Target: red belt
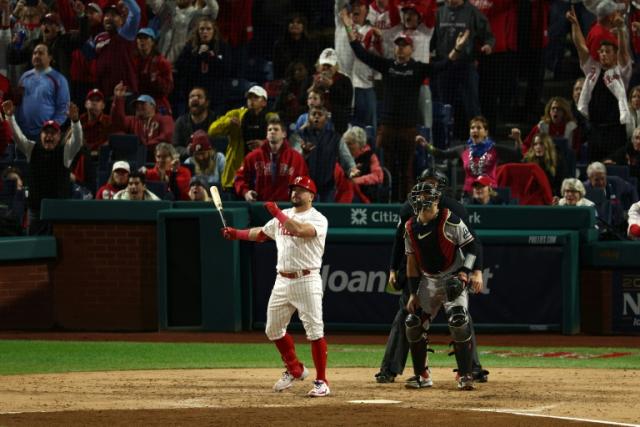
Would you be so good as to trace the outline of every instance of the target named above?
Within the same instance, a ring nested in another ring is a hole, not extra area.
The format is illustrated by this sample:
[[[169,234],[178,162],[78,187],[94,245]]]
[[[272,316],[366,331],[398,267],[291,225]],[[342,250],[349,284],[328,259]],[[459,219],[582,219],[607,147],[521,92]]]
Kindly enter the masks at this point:
[[[284,277],[290,279],[296,279],[305,276],[309,275],[312,271],[304,269],[306,270],[304,270],[293,272],[279,272],[277,273]]]

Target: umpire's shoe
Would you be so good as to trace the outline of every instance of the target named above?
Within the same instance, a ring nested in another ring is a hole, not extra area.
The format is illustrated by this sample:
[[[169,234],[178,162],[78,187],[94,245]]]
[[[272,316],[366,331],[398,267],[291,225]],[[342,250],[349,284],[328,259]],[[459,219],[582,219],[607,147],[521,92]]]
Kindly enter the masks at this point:
[[[419,375],[414,376],[406,380],[405,385],[406,388],[414,389],[427,388],[432,387],[433,382],[430,376],[430,372],[426,371],[427,376]]]
[[[489,371],[481,368],[477,370],[474,370],[472,373],[474,381],[480,383],[484,383],[488,382],[488,379]]]
[[[392,373],[388,371],[381,371],[374,375],[377,383],[393,383],[395,380],[396,374]]]

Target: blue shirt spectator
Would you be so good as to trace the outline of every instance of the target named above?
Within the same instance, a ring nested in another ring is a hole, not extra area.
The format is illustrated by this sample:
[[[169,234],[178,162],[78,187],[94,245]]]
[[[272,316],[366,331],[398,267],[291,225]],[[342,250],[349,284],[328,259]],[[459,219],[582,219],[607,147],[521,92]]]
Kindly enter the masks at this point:
[[[34,68],[24,73],[19,80],[19,90],[22,94],[22,101],[17,113],[17,122],[29,140],[38,140],[43,122],[54,119],[60,126],[66,121],[70,98],[68,83],[63,75],[50,67],[52,57],[46,44],[39,44],[34,49],[32,56],[32,64]]]

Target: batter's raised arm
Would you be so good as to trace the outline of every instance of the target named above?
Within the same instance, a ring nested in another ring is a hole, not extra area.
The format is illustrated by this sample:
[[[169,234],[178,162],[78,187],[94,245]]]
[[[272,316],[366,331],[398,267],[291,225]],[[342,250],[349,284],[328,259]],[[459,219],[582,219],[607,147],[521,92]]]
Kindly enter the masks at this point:
[[[262,230],[262,228],[258,227],[247,229],[238,229],[231,227],[225,227],[221,229],[221,233],[224,238],[228,240],[243,240],[259,242],[263,242],[270,239]]]
[[[266,202],[263,204],[273,217],[277,219],[288,232],[297,237],[301,237],[306,238],[315,237],[317,233],[315,228],[312,224],[299,222],[294,219],[289,217],[281,211],[275,202]]]

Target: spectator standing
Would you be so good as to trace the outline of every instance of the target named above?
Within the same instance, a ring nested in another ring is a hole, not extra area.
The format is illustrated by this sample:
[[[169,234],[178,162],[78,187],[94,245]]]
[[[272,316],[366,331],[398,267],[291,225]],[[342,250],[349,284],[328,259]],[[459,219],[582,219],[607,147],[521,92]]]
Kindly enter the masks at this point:
[[[167,185],[167,190],[171,192],[174,200],[189,200],[189,184],[191,177],[191,173],[188,168],[180,165],[179,155],[175,149],[170,143],[162,142],[155,147],[155,164],[153,168],[145,170],[146,181],[158,181]]]
[[[307,90],[311,85],[311,77],[307,67],[302,61],[297,61],[290,64],[287,69],[286,76],[283,82],[282,88],[276,100],[274,109],[285,123],[287,127],[291,124],[296,122],[297,118],[305,111],[305,105],[308,95]]]
[[[289,201],[290,193],[289,186],[295,177],[307,175],[307,166],[303,158],[298,152],[291,148],[286,140],[286,130],[279,118],[273,117],[268,120],[267,141],[249,153],[245,158],[242,165],[237,172],[234,186],[238,196],[249,202],[260,201]]]
[[[84,144],[91,152],[92,157],[97,157],[101,146],[108,143],[108,139],[113,130],[112,121],[109,115],[104,113],[105,105],[104,94],[98,89],[92,89],[86,94],[85,105],[86,112],[79,117],[83,128]]]
[[[231,76],[230,49],[228,44],[222,40],[216,22],[210,17],[205,16],[198,19],[191,36],[175,63],[178,94],[187,94],[194,87],[203,87],[211,97],[210,102],[212,110],[217,114],[223,114],[225,106],[225,86],[227,79]],[[177,113],[182,112],[181,107]]]
[[[626,96],[626,91],[631,75],[631,64],[628,49],[628,41],[622,27],[623,22],[618,21],[619,26],[614,29],[618,38],[617,45],[604,39],[599,48],[599,58],[596,62],[590,55],[574,11],[567,12],[567,19],[571,22],[572,30],[572,38],[578,52],[581,67],[586,77],[578,103],[578,110],[590,121],[589,145],[588,143],[589,161],[599,161],[616,149],[626,144],[626,130],[625,125],[631,121],[631,117]]]
[[[124,189],[119,191],[114,195],[113,200],[152,201],[157,201],[161,199],[146,188],[146,181],[145,174],[134,170],[129,176],[127,187]]]
[[[339,71],[337,52],[331,48],[326,48],[320,55],[313,80],[312,87],[314,91],[322,93],[322,97],[325,108],[331,112],[331,119],[337,132],[342,133],[346,130],[351,117],[353,96],[353,87],[350,78]]]
[[[98,34],[85,45],[84,52],[87,57],[96,59],[96,74],[98,87],[104,94],[111,94],[118,83],[123,82],[132,95],[138,92],[138,77],[134,66],[135,40],[140,23],[141,11],[135,0],[121,0],[128,10],[126,18],[122,16],[122,12],[119,6],[111,5],[104,10],[103,22],[104,32]]]
[[[510,71],[517,68],[516,55],[518,48],[518,2],[511,0],[495,0],[491,1],[477,0],[469,0],[469,2],[487,17],[491,31],[496,39],[490,55],[482,55],[478,61],[479,95],[480,106],[483,114],[491,125],[490,132],[496,134],[495,124],[499,116],[504,119],[506,113],[511,106],[512,95],[517,89],[516,79],[517,73]]]
[[[74,6],[77,18],[80,25],[80,31],[63,32],[64,29],[60,20],[60,16],[54,12],[48,13],[42,18],[40,36],[35,38],[28,43],[22,43],[22,47],[13,43],[8,51],[8,62],[13,65],[27,64],[34,49],[39,44],[46,44],[52,57],[52,66],[58,71],[69,81],[71,77],[71,67],[72,51],[81,47],[89,37],[89,28],[88,19],[84,13],[84,6],[82,2],[74,2]]]
[[[193,175],[209,187],[215,185],[219,187],[221,183],[220,179],[224,170],[225,158],[223,154],[216,151],[210,143],[207,133],[203,130],[198,130],[190,137],[189,150],[192,154],[185,162],[186,165],[193,165],[194,172]]]
[[[115,194],[127,187],[130,173],[131,173],[129,163],[125,161],[115,161],[112,167],[112,172],[108,180],[104,185],[100,187],[96,193],[95,200],[110,200],[114,198]]]
[[[134,57],[134,65],[139,81],[138,89],[140,93],[148,94],[153,97],[156,102],[157,109],[160,114],[170,116],[172,112],[168,97],[173,89],[173,76],[170,62],[157,50],[156,43],[156,32],[151,28],[146,27],[139,30],[136,37],[137,54]]]
[[[188,111],[176,120],[173,136],[173,144],[176,149],[182,158],[188,156],[187,147],[193,134],[199,130],[208,131],[210,126],[215,120],[216,116],[209,108],[209,96],[205,88],[199,87],[193,87],[189,93],[188,102]]]
[[[248,44],[253,38],[253,0],[219,0],[220,10],[217,21],[223,38],[231,48],[229,55],[231,75],[235,77],[244,77],[246,64],[248,63]]]
[[[171,116],[163,116],[156,111],[156,107],[155,100],[150,96],[145,94],[140,96],[134,101],[135,107],[135,115],[131,116],[125,114],[125,99],[127,87],[121,82],[114,87],[114,95],[111,113],[112,122],[114,131],[124,132],[138,136],[140,142],[148,148],[149,152],[149,158],[153,158],[155,146],[161,142],[171,141],[174,127],[174,123]]]
[[[61,126],[54,120],[47,120],[42,124],[39,142],[30,139],[23,133],[14,116],[15,108],[11,100],[3,101],[2,107],[4,114],[8,117],[17,147],[26,157],[29,167],[29,195],[28,199],[29,215],[29,235],[50,234],[51,230],[50,224],[40,220],[41,200],[47,198],[62,199],[71,197],[70,167],[74,157],[81,148],[83,139],[82,128],[79,118],[79,111],[75,104],[70,104],[68,114],[71,124],[71,136],[65,143],[61,144]]]
[[[308,70],[313,70],[318,53],[317,43],[309,38],[307,31],[307,20],[305,16],[299,13],[294,13],[288,18],[287,28],[283,37],[275,42],[273,50],[274,79],[282,79],[286,77],[286,71],[293,62],[302,62]]]
[[[63,75],[51,67],[52,58],[48,45],[40,44],[33,49],[32,60],[33,69],[26,72],[21,76],[18,85],[18,91],[22,96],[22,100],[16,115],[17,122],[28,140],[35,141],[39,139],[43,123],[50,120],[55,120],[60,126],[67,120],[67,112],[69,108],[70,96],[67,80]]]
[[[353,178],[359,174],[352,156],[345,144],[341,139],[341,134],[328,127],[328,111],[323,107],[317,107],[310,110],[309,115],[309,121],[310,125],[300,132],[301,143],[300,147],[305,160],[309,168],[309,176],[315,181],[317,188],[316,196],[320,202],[335,202],[336,184],[334,177],[334,169],[337,162],[339,162],[348,178]]]
[[[44,14],[42,8],[38,5],[28,5],[24,2],[17,1],[15,5],[12,15],[15,19],[13,23],[11,34],[11,44],[8,49],[19,48],[26,43],[29,43],[41,36],[41,19]],[[14,86],[20,77],[27,69],[27,65],[8,65],[8,77]],[[2,55],[4,60],[6,61],[6,55]]]
[[[226,162],[221,181],[223,189],[227,191],[233,187],[233,182],[236,172],[241,165],[246,154],[260,145],[266,132],[267,126],[266,116],[267,94],[264,88],[256,85],[250,88],[246,96],[248,106],[237,109],[231,110],[211,124],[208,131],[210,138],[223,135],[229,137],[229,142],[225,154]]]
[[[172,64],[176,61],[187,41],[189,28],[193,20],[203,15],[208,16],[215,20],[218,14],[219,7],[216,0],[206,0],[205,7],[200,9],[190,0],[147,0],[148,5],[160,23],[158,30],[158,35],[157,45],[160,53]]]
[[[490,55],[493,51],[495,40],[486,17],[474,6],[466,0],[447,0],[437,9],[435,32],[431,42],[435,49],[437,58],[442,59],[447,58],[452,49],[456,48],[456,38],[467,30],[469,35],[469,43],[459,47],[460,52],[454,65],[444,74],[439,75],[436,79],[434,84],[438,99],[447,104],[453,105],[456,116],[464,118],[457,121],[455,132],[457,136],[461,137],[465,134],[464,123],[468,123],[471,118],[480,115],[479,97],[478,74],[475,63],[478,58],[478,46],[480,55]]]
[[[575,80],[572,90],[572,94],[571,111],[572,115],[576,121],[577,127],[574,131],[573,142],[573,148],[576,153],[581,154],[582,146],[588,139],[590,127],[589,122],[585,116],[578,110],[578,103],[584,84],[585,79],[582,77]]]
[[[596,62],[599,58],[599,51],[602,41],[606,40],[613,44],[617,44],[617,37],[612,30],[624,26],[624,18],[621,12],[625,9],[625,5],[614,0],[602,0],[596,3],[594,2],[588,2],[595,5],[591,10],[597,19],[596,23],[590,28],[587,34],[586,43],[590,55]]]
[[[404,201],[413,181],[413,166],[415,155],[415,147],[416,125],[419,121],[418,116],[418,101],[419,89],[425,78],[431,77],[447,67],[449,61],[427,64],[412,60],[413,46],[411,37],[401,34],[395,40],[395,60],[383,58],[367,52],[356,40],[353,30],[348,30],[351,46],[356,56],[373,69],[381,73],[383,77],[384,98],[377,135],[376,145],[383,149],[383,161],[393,177],[392,201]],[[455,60],[470,35],[466,30],[458,36],[455,48],[449,54],[449,60]],[[345,27],[350,29],[352,25],[351,18],[343,13],[342,16]]]
[[[349,45],[349,40],[346,33],[342,28],[340,14],[341,10],[346,7],[347,0],[335,0],[335,18],[336,22],[335,39],[336,52],[341,70],[351,79],[354,90],[354,114],[352,123],[361,127],[371,126],[375,129],[377,125],[377,103],[374,85],[375,71],[354,56],[353,52]],[[357,39],[363,46],[367,50],[382,54],[382,40],[375,35],[373,28],[366,19],[368,8],[367,2],[360,0],[350,0],[352,19],[354,23],[353,31],[357,32]]]

